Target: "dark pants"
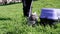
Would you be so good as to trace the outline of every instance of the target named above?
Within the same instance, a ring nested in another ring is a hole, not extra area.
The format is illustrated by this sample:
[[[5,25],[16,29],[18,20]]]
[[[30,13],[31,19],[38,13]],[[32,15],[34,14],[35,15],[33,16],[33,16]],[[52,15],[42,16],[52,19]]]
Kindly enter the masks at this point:
[[[23,6],[23,12],[24,16],[28,16],[27,17],[29,16],[29,12],[30,12],[32,0],[22,0]]]

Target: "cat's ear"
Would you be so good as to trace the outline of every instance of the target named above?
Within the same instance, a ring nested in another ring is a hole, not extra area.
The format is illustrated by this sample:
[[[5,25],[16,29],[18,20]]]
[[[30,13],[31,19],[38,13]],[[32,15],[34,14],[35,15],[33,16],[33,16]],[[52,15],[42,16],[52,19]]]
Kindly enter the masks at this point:
[[[36,12],[33,13],[36,14]]]
[[[31,13],[34,15],[36,15],[36,12],[33,12],[35,13]]]

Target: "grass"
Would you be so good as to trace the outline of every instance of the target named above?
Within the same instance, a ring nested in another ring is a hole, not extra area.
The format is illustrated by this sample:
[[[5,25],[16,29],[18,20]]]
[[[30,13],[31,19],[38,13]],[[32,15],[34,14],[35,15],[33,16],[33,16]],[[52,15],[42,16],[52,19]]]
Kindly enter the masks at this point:
[[[24,16],[23,18],[23,13],[22,6],[23,8],[22,3],[18,3],[16,4],[6,5],[0,6],[0,34],[60,34],[60,22],[58,25],[57,23],[57,28],[55,29],[48,26],[47,25],[44,29],[44,27],[39,25],[40,26],[31,27],[27,26],[26,21]],[[32,8],[33,6],[32,10],[33,12],[37,12],[38,16],[40,15],[41,9],[42,8],[60,8],[60,0],[36,0],[38,1],[33,1],[33,5]]]

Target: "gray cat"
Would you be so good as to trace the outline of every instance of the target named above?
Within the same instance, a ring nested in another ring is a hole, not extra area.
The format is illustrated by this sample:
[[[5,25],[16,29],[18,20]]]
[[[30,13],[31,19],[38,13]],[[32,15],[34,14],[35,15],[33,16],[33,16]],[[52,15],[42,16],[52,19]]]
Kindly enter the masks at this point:
[[[38,17],[35,11],[34,13],[32,13],[30,17],[27,18],[28,23],[26,23],[30,26],[33,26],[37,23],[38,19]]]

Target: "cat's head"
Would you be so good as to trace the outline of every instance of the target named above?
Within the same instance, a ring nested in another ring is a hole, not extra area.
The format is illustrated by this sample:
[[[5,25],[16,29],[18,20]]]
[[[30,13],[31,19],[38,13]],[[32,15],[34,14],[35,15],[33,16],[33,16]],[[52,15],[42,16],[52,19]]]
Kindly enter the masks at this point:
[[[34,12],[33,14],[32,12],[31,18],[33,19],[37,19],[38,17],[36,12]]]

